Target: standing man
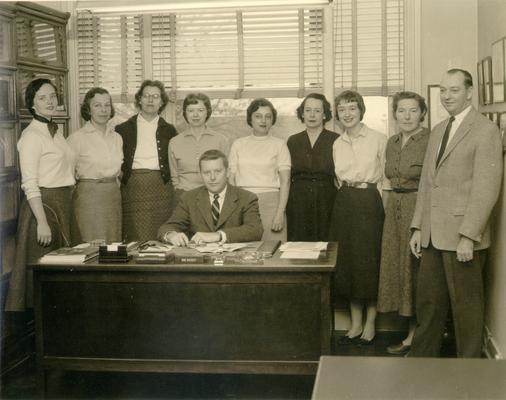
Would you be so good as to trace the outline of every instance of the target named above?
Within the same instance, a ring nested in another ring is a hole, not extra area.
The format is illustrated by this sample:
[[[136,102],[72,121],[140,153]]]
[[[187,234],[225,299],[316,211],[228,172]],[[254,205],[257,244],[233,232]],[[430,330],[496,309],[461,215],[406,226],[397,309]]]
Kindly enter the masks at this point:
[[[411,225],[413,232],[410,244],[413,254],[421,259],[416,295],[416,313],[418,321],[409,357],[438,357],[448,312],[451,305],[455,331],[458,357],[480,357],[484,319],[484,300],[482,271],[487,249],[490,244],[490,229],[488,221],[499,194],[502,174],[502,150],[500,134],[496,126],[472,107],[472,78],[469,72],[461,69],[451,69],[444,74],[440,87],[440,101],[451,117],[437,125],[431,133],[424,162],[414,216]]]

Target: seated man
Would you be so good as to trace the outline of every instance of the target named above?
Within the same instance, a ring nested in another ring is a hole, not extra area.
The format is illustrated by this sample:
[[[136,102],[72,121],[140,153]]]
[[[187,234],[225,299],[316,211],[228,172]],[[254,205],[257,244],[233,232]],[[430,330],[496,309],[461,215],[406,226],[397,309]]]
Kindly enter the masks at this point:
[[[187,246],[189,242],[189,236],[196,244],[219,242],[219,243],[256,241],[261,240],[263,229],[259,213],[258,199],[255,194],[227,183],[228,177],[228,160],[222,152],[217,150],[208,150],[202,154],[199,160],[200,173],[204,182],[204,186],[183,193],[171,217],[159,228],[158,235],[160,240],[178,246]]]

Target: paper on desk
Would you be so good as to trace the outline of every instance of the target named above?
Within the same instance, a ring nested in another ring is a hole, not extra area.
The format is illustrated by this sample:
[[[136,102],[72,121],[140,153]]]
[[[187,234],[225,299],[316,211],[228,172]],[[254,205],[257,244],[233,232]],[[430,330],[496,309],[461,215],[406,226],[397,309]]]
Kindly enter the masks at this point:
[[[282,253],[280,257],[282,259],[308,259],[315,260],[319,258],[320,252],[319,250],[287,250],[283,252]]]
[[[290,250],[297,251],[317,251],[326,250],[328,242],[286,242],[280,246],[280,251],[286,251]]]
[[[202,246],[195,246],[195,250],[202,253],[213,253],[232,252],[249,246],[249,243],[227,243],[223,244],[213,243],[209,243]]]

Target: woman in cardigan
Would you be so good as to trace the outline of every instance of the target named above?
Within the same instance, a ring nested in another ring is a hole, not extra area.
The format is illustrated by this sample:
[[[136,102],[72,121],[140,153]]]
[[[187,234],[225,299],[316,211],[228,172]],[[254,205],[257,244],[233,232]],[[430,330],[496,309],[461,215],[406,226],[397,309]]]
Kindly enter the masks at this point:
[[[168,150],[169,141],[178,134],[176,129],[159,115],[167,105],[169,99],[162,82],[158,81],[146,80],[142,84],[135,96],[135,102],[140,112],[115,128],[122,138],[124,159],[122,166],[122,186],[123,240],[128,241],[142,241],[156,238],[159,226],[170,217],[173,208],[174,198],[174,192],[169,171]]]
[[[329,241],[330,216],[336,194],[334,164],[332,154],[332,148],[334,141],[339,137],[337,133],[327,130],[324,126],[326,122],[332,119],[331,106],[323,94],[312,93],[305,98],[297,109],[297,116],[306,126],[305,130],[289,137],[287,143],[291,158],[291,181],[289,197],[287,207],[287,228],[289,241]]]
[[[26,264],[36,262],[38,258],[52,250],[60,247],[77,245],[80,241],[72,208],[72,194],[75,182],[74,177],[74,162],[73,153],[52,118],[56,112],[58,101],[55,85],[49,79],[36,79],[28,84],[25,95],[25,103],[33,118],[31,122],[23,131],[17,145],[19,155],[22,184],[21,185],[25,195],[21,207],[18,221],[16,256],[16,263],[12,271],[6,306],[6,311],[24,311],[25,307],[32,307],[32,299],[31,275],[26,272]]]
[[[82,239],[87,242],[97,239],[104,240],[108,243],[122,241],[121,228],[121,196],[118,179],[123,159],[122,138],[107,124],[114,115],[114,110],[110,95],[105,89],[96,87],[91,89],[86,94],[81,109],[81,116],[87,122],[83,127],[71,135],[67,140],[76,155],[76,177],[78,182],[74,196],[74,207]]]

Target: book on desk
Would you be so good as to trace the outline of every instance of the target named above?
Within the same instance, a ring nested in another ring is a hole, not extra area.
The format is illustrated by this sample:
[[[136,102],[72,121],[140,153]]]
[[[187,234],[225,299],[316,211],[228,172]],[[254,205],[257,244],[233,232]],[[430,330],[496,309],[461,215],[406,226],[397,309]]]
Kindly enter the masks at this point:
[[[82,263],[98,256],[99,250],[97,246],[93,246],[88,243],[84,243],[73,247],[63,247],[52,251],[45,255],[40,258],[39,262],[42,264],[65,264]]]

